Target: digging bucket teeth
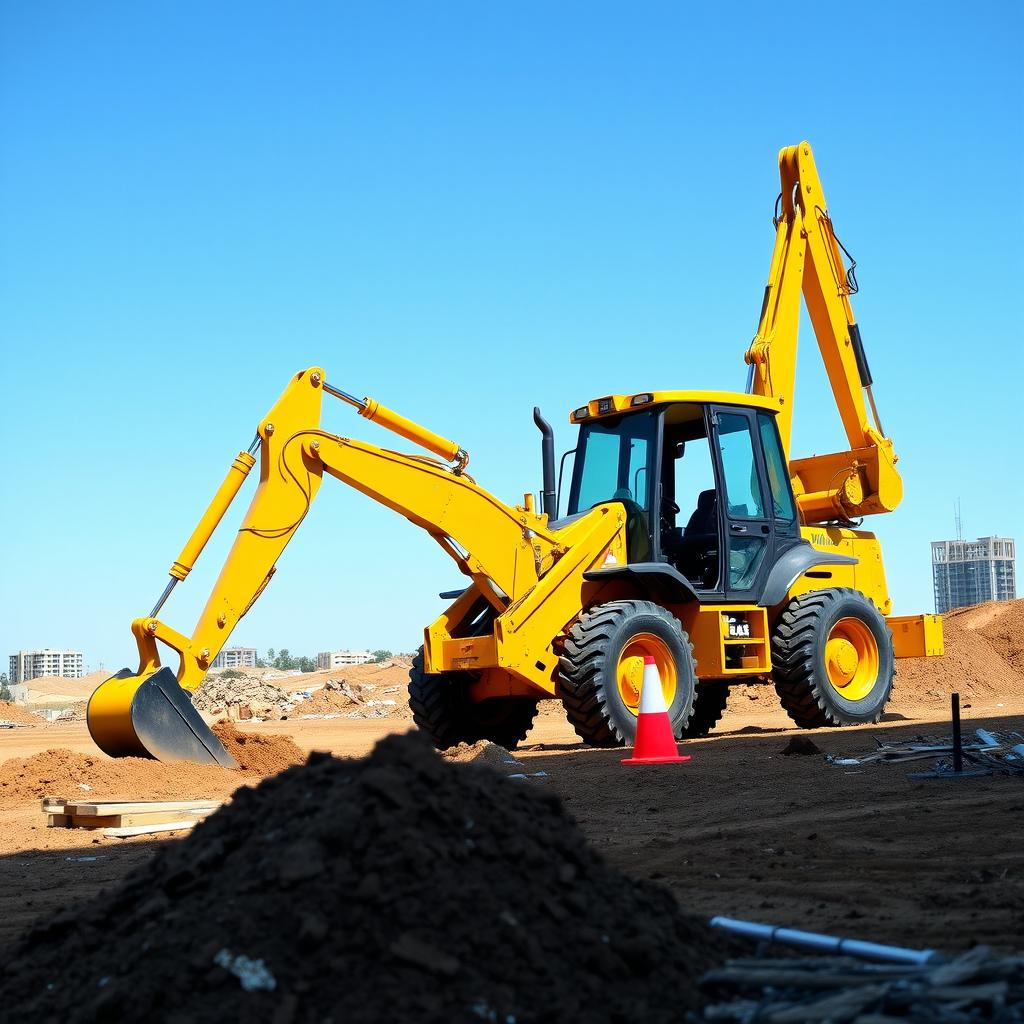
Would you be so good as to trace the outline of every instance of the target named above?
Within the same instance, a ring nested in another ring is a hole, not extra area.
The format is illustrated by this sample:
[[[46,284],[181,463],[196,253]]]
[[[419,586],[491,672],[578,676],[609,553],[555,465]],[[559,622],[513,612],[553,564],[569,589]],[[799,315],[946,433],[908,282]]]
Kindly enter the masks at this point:
[[[144,678],[126,668],[104,682],[92,693],[87,710],[87,721],[90,734],[99,748],[112,757],[137,756],[166,761],[176,760],[202,764],[214,764],[234,768],[237,764],[202,718],[170,668],[164,667]]]

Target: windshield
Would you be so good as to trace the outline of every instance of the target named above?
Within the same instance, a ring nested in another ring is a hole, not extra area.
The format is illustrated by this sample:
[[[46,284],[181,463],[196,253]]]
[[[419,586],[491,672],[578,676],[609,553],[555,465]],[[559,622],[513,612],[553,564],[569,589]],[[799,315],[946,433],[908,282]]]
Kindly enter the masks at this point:
[[[649,506],[649,492],[655,478],[651,470],[655,446],[656,414],[652,411],[644,411],[581,425],[569,501],[568,514],[588,510],[597,504],[612,500],[632,501],[646,510]]]

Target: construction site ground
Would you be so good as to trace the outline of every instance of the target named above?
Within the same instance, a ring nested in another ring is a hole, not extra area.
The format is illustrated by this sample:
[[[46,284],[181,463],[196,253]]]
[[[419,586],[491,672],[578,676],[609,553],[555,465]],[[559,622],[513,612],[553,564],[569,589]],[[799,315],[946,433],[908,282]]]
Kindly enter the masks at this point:
[[[515,753],[525,773],[547,773],[528,782],[557,791],[589,839],[614,865],[637,877],[655,879],[670,888],[688,910],[702,914],[721,914],[900,944],[958,949],[982,942],[1003,949],[1024,949],[1024,850],[1020,842],[1024,787],[1019,777],[910,781],[906,773],[931,768],[931,762],[846,766],[827,763],[823,755],[856,756],[873,750],[875,737],[889,741],[948,735],[948,693],[953,688],[962,693],[965,735],[980,727],[1003,733],[1024,730],[1024,671],[1019,640],[1024,601],[993,614],[981,609],[947,622],[950,658],[904,664],[888,712],[878,725],[808,731],[793,728],[770,687],[735,686],[724,718],[712,736],[688,743],[689,764],[636,768],[620,767],[621,751],[584,748],[554,702],[546,702],[524,747]],[[0,730],[0,870],[0,950],[35,917],[61,910],[115,883],[169,837],[108,840],[87,831],[46,827],[38,798],[47,787],[47,752],[63,750],[93,757],[99,779],[108,760],[97,752],[81,720]],[[340,756],[363,756],[381,736],[412,727],[407,716],[313,718],[238,724],[242,737],[288,736],[301,751],[326,750]],[[259,765],[243,777],[220,768],[198,769],[136,761],[118,781],[116,794],[96,785],[89,797],[171,798],[226,797],[239,785],[259,780]],[[812,741],[822,753],[785,756],[782,751],[794,735]],[[41,755],[19,781],[10,760]],[[54,769],[53,795],[83,797],[59,791],[67,776]],[[278,749],[272,741],[262,749],[272,767]],[[282,758],[299,756],[285,743]]]

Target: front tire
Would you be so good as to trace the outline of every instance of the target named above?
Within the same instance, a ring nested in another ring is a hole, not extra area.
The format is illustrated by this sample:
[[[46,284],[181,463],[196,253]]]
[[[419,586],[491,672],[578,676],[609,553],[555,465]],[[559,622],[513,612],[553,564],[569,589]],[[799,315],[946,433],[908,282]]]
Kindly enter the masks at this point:
[[[693,712],[696,674],[691,645],[681,623],[664,608],[649,601],[619,600],[597,605],[583,614],[569,631],[560,660],[560,693],[568,718],[579,737],[592,746],[612,747],[630,744],[635,740],[644,655],[653,656],[657,664],[674,736],[682,739]]]
[[[456,671],[428,674],[424,671],[423,651],[421,647],[413,661],[408,685],[409,703],[415,723],[429,735],[438,749],[444,750],[464,742],[472,744],[486,739],[512,751],[526,738],[538,710],[537,701],[528,698],[498,697],[475,702],[470,699],[468,689],[474,678],[473,673]]]
[[[865,595],[852,589],[838,588],[812,592],[791,600],[778,618],[772,637],[773,680],[783,706],[796,725],[807,729],[833,725],[874,723],[880,719],[891,692],[894,675],[892,635],[883,616]]]

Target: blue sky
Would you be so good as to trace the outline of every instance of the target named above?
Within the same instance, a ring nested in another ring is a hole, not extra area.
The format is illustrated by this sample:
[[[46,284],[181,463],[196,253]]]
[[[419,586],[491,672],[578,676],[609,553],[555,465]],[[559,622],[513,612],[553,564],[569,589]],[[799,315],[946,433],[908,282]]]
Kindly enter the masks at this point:
[[[755,327],[770,254],[779,147],[811,140],[839,234],[857,258],[861,292],[855,298],[884,425],[900,452],[906,499],[895,515],[875,518],[898,611],[932,610],[928,540],[952,536],[954,501],[961,499],[965,533],[1023,536],[1024,489],[1013,451],[1020,434],[1023,189],[1021,4],[984,2],[868,4],[787,13],[763,4],[205,4],[0,4],[0,350],[3,354],[0,653],[41,645],[82,648],[91,667],[135,663],[128,623],[153,605],[170,565],[231,460],[296,369],[319,362],[341,388],[374,397],[467,446],[477,478],[509,502],[539,487],[539,443],[530,412],[536,402],[555,423],[559,451],[572,445],[567,411],[594,395],[652,388],[743,388],[743,352]],[[341,645],[413,649],[459,575],[443,554],[409,523],[329,479],[269,588],[230,641],[306,653]],[[835,449],[843,440],[809,329],[804,332],[793,454]],[[191,632],[250,491],[165,611],[169,623]],[[338,404],[325,413],[326,427],[376,441],[386,438]]]

